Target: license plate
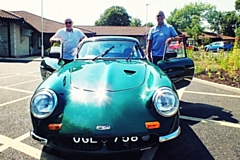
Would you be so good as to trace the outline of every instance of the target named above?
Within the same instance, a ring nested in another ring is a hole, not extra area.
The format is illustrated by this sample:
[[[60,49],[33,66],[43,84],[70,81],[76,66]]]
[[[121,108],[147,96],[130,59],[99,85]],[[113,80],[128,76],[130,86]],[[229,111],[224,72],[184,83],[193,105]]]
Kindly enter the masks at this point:
[[[102,143],[104,144],[110,141],[111,142],[116,143],[120,142],[120,143],[137,142],[139,138],[137,137],[139,136],[132,136],[130,137],[121,137],[105,138],[97,138],[87,137],[89,138],[83,137],[73,137],[73,142],[77,144],[79,143],[88,144],[88,143],[93,144]]]

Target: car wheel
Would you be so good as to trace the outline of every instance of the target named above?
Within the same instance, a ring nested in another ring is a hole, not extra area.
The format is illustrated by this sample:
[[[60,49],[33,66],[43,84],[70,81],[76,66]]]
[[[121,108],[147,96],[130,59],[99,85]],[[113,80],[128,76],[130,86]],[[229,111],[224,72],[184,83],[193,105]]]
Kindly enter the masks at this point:
[[[210,50],[208,48],[204,48],[204,51],[207,52]]]

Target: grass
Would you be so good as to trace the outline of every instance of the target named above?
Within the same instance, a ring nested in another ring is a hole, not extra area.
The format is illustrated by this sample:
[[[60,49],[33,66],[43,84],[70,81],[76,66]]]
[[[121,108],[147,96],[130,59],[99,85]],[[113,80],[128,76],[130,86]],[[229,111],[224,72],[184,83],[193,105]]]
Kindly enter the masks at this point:
[[[231,51],[223,51],[218,53],[208,52],[201,51],[195,52],[192,50],[187,49],[187,53],[189,58],[190,58],[194,61],[195,65],[195,74],[200,74],[205,73],[209,76],[211,76],[211,73],[220,73],[221,69],[222,70],[226,72],[231,76],[229,77],[233,77],[237,76],[236,73],[237,70],[240,70],[240,48],[238,44],[238,40],[237,38],[234,44],[234,49]]]

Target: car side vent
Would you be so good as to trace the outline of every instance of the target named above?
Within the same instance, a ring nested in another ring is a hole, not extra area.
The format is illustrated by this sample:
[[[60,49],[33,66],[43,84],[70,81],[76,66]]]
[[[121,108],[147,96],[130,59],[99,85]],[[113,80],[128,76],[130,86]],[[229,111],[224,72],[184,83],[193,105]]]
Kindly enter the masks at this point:
[[[64,76],[63,82],[63,86],[67,85],[66,84],[66,76]]]
[[[130,70],[124,70],[124,71],[127,75],[131,75],[136,73],[136,71]]]

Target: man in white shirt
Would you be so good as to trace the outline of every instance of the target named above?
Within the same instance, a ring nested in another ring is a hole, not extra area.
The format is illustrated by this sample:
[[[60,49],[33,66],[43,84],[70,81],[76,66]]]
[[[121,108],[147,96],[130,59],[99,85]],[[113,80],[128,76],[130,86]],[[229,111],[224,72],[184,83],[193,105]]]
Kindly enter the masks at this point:
[[[73,61],[76,56],[77,52],[77,48],[80,41],[86,37],[84,33],[79,29],[75,28],[73,28],[73,21],[69,18],[68,17],[65,21],[65,28],[59,29],[50,39],[51,44],[52,42],[61,41],[63,45],[63,53],[62,58],[65,63],[68,63]]]

